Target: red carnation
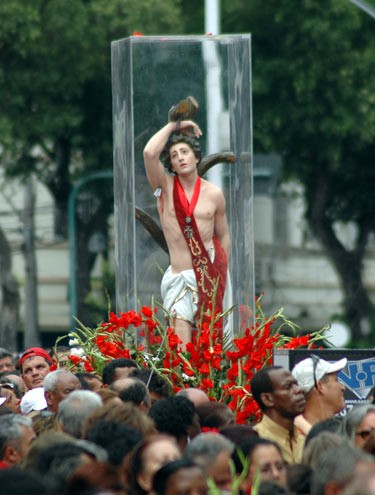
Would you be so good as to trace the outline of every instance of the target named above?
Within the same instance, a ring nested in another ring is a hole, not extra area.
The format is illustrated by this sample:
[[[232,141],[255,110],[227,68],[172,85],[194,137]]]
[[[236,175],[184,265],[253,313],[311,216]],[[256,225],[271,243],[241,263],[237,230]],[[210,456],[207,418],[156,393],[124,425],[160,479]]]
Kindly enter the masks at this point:
[[[142,306],[141,311],[142,314],[148,318],[151,318],[153,316],[153,312],[151,308],[147,306]]]

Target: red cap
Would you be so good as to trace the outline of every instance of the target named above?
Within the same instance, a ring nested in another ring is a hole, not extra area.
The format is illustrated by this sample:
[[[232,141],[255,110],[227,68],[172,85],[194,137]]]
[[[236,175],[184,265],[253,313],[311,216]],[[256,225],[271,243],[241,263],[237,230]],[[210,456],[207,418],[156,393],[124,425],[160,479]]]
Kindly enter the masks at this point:
[[[21,356],[19,360],[19,366],[22,371],[22,365],[25,360],[29,358],[39,356],[39,357],[43,357],[49,364],[53,364],[53,360],[49,354],[43,348],[37,347],[33,347],[24,351]]]

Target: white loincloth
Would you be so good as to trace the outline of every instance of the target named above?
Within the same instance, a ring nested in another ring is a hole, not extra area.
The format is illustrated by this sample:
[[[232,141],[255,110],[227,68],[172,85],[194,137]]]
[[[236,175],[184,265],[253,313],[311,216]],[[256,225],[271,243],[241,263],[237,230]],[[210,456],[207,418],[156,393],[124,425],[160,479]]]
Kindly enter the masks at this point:
[[[198,292],[195,274],[193,269],[188,269],[176,274],[173,273],[170,265],[164,275],[161,284],[161,293],[163,300],[163,306],[173,317],[185,320],[193,324],[194,323],[198,308]]]
[[[164,275],[161,284],[161,293],[163,300],[163,306],[173,318],[181,319],[189,322],[194,326],[198,310],[198,292],[195,274],[193,269],[188,269],[176,274],[172,273],[170,265]],[[226,349],[230,347],[233,339],[233,321],[232,312],[225,317],[224,328],[224,341]],[[233,305],[232,298],[232,286],[229,271],[227,272],[226,287],[223,300],[223,313]]]

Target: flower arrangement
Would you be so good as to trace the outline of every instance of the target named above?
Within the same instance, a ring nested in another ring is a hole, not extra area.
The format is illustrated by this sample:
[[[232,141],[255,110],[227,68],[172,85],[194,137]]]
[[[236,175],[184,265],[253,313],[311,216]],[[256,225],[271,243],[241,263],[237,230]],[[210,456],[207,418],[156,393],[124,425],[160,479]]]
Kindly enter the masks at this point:
[[[230,349],[226,350],[221,335],[221,323],[223,315],[214,312],[211,318],[201,323],[193,333],[192,343],[187,344],[186,350],[181,350],[181,342],[173,328],[164,324],[157,318],[159,308],[144,306],[137,312],[133,310],[117,315],[111,312],[108,321],[101,323],[96,328],[90,328],[80,323],[76,331],[68,333],[70,346],[74,346],[70,357],[71,368],[101,374],[103,368],[109,360],[117,358],[133,358],[140,366],[152,369],[166,379],[175,392],[183,388],[190,387],[200,388],[207,393],[210,399],[226,403],[235,414],[237,423],[256,422],[260,417],[260,410],[252,396],[249,383],[254,375],[263,367],[272,364],[273,348],[314,348],[317,342],[323,339],[323,329],[307,335],[298,336],[298,327],[284,316],[282,308],[267,318],[262,309],[262,296],[255,300],[255,316],[250,308],[244,306],[240,308],[241,322],[241,335],[234,338]],[[281,333],[285,326],[296,336],[290,338]]]

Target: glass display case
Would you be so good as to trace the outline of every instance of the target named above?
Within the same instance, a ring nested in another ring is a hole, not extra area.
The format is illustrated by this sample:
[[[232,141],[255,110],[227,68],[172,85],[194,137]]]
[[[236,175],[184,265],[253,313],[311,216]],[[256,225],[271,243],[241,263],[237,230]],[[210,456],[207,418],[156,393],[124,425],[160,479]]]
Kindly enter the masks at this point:
[[[155,37],[137,36],[112,42],[113,137],[114,141],[115,234],[117,312],[122,312],[155,302],[161,303],[160,284],[163,274],[169,263],[160,227],[155,198],[146,177],[143,161],[143,148],[152,135],[167,122],[169,108],[191,94],[199,104],[199,109],[194,118],[204,132],[201,141],[204,157],[213,153],[230,152],[235,156],[234,164],[226,162],[213,166],[205,177],[222,187],[226,200],[227,214],[231,237],[230,269],[232,284],[234,311],[234,332],[239,333],[239,308],[244,304],[253,307],[254,292],[253,206],[252,157],[251,53],[251,52],[251,36],[245,35]]]

